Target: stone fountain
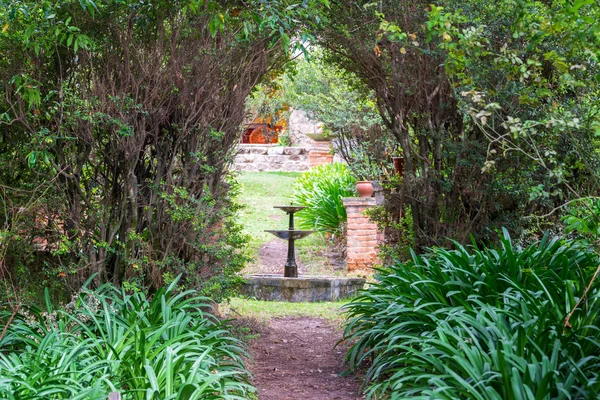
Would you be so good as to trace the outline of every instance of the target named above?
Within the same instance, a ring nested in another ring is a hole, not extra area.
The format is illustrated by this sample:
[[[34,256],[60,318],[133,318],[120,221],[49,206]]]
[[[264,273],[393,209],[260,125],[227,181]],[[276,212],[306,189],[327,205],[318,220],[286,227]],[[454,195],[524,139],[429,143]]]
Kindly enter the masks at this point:
[[[295,213],[307,207],[303,206],[295,206],[292,205],[288,206],[275,206],[274,208],[280,209],[289,215],[289,226],[288,230],[265,230],[281,239],[288,240],[288,248],[287,261],[284,268],[284,277],[293,278],[298,278],[298,269],[295,260],[295,241],[303,238],[315,232],[311,230],[306,231],[302,230],[295,230],[294,225],[294,213]]]
[[[298,276],[298,269],[295,259],[295,241],[306,237],[316,231],[309,230],[296,230],[294,226],[294,213],[304,209],[304,206],[274,206],[289,214],[289,225],[287,230],[266,230],[280,239],[288,241],[287,259],[284,268],[284,275],[262,274],[251,275],[247,277],[247,282],[243,289],[244,294],[260,300],[298,302],[335,301],[354,296],[365,285],[365,279],[357,278],[310,276]]]

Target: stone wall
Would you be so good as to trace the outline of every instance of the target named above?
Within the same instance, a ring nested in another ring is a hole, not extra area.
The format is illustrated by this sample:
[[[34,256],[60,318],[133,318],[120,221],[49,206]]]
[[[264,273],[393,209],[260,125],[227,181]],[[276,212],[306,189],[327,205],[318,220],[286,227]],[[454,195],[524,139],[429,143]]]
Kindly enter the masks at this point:
[[[289,135],[291,142],[294,146],[305,147],[311,147],[314,141],[305,134],[309,133],[318,133],[322,131],[319,123],[309,117],[305,111],[299,110],[293,110],[290,115],[288,122]]]
[[[279,171],[298,172],[305,171],[315,166],[332,163],[334,158],[331,152],[330,143],[326,142],[316,142],[311,140],[313,145],[309,147],[285,147],[277,145],[253,144],[240,144],[238,147],[238,152],[235,158],[236,169],[240,171],[259,171],[266,172]]]
[[[309,169],[309,149],[302,147],[286,147],[274,145],[240,144],[238,150],[235,160],[236,169],[242,171],[305,171]]]
[[[374,266],[379,263],[377,251],[377,246],[382,238],[379,232],[376,224],[371,221],[364,213],[367,209],[376,205],[376,200],[373,196],[368,198],[346,198],[342,199],[347,213],[347,245],[346,250],[347,254],[346,258],[348,271],[352,271],[370,269]]]
[[[365,279],[357,278],[326,277],[318,276],[303,276],[296,278],[287,278],[280,275],[251,275],[247,277],[247,283],[241,287],[243,294],[256,299],[266,301],[309,302],[335,301],[356,296],[359,291],[364,287]]]

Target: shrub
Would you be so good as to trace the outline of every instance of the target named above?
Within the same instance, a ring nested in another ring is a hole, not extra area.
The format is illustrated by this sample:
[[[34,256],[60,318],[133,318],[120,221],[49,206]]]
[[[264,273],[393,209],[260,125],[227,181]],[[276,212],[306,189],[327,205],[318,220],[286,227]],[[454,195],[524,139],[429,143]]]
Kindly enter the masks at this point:
[[[248,375],[241,358],[243,352],[237,340],[229,336],[225,327],[214,317],[201,310],[208,308],[205,299],[199,297],[192,291],[176,292],[177,279],[168,288],[158,290],[150,300],[142,293],[127,294],[111,285],[104,285],[94,292],[84,289],[64,308],[55,310],[48,299],[46,311],[33,307],[15,316],[0,343],[0,397],[11,399],[106,399],[109,391],[119,390],[125,399],[244,399],[255,390],[248,382]]]
[[[293,203],[309,207],[297,213],[299,226],[308,229],[313,229],[321,233],[340,234],[342,226],[346,221],[346,211],[342,201],[342,197],[352,197],[356,195],[355,187],[356,179],[345,164],[333,163],[316,167],[304,173],[297,179],[294,190]]]
[[[598,265],[598,256],[579,243],[544,237],[540,242],[525,248],[515,248],[506,232],[498,248],[466,248],[456,244],[456,250],[434,249],[424,257],[413,254],[413,261],[380,271],[380,280],[347,306],[348,318],[345,325],[345,339],[352,344],[345,358],[352,367],[366,366],[367,393],[369,398],[388,395],[392,398],[479,399],[579,399],[598,398],[600,390],[600,332],[599,328],[600,302],[598,284],[594,284],[586,299],[567,322],[565,317],[572,311]]]

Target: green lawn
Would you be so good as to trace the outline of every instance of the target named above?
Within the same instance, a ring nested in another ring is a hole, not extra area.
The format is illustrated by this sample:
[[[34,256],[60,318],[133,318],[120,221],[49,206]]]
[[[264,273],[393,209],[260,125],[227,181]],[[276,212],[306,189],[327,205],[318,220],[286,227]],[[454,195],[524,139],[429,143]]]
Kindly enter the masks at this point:
[[[242,186],[239,202],[246,207],[239,214],[239,221],[244,227],[244,231],[251,236],[250,248],[252,256],[256,259],[260,247],[276,237],[263,231],[269,229],[288,229],[288,220],[286,214],[280,210],[272,207],[290,204],[293,193],[293,188],[296,178],[301,174],[297,172],[243,172],[237,177]],[[327,244],[324,238],[318,234],[314,234],[296,242],[297,258],[316,273],[330,273],[324,266],[328,264],[326,258],[320,254],[327,249]],[[252,264],[247,271],[252,272]],[[284,261],[282,259],[282,274]]]
[[[351,300],[345,300],[338,302],[300,303],[262,301],[242,298],[233,298],[227,302],[219,305],[219,311],[223,317],[236,319],[239,318],[246,318],[260,322],[265,322],[272,318],[291,316],[300,317],[321,317],[340,325],[344,318],[344,314],[340,310],[343,305],[347,304]]]
[[[241,196],[238,201],[246,207],[239,214],[239,220],[244,227],[245,232],[252,237],[250,245],[254,255],[259,247],[274,237],[270,234],[263,231],[267,229],[285,229],[287,224],[284,213],[272,206],[290,204],[294,183],[299,174],[295,172],[243,172],[237,177],[242,186]]]

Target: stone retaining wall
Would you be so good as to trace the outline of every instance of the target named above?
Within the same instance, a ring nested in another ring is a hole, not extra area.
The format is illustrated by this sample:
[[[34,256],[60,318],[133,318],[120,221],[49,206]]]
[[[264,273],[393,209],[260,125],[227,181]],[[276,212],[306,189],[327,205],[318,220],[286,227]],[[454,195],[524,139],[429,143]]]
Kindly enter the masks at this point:
[[[235,160],[236,169],[242,171],[305,171],[309,169],[309,149],[302,147],[286,147],[275,145],[242,144],[238,146],[238,151]]]
[[[318,276],[301,276],[297,278],[287,278],[280,275],[251,275],[247,277],[247,282],[242,288],[243,294],[256,299],[266,301],[309,302],[335,301],[356,296],[359,291],[364,287],[365,279],[359,278],[326,277]]]
[[[310,147],[285,147],[277,145],[253,144],[240,144],[238,147],[238,152],[235,158],[236,169],[240,171],[269,172],[277,171],[300,172],[305,171],[315,166],[332,163],[334,159],[329,142],[313,142]]]

